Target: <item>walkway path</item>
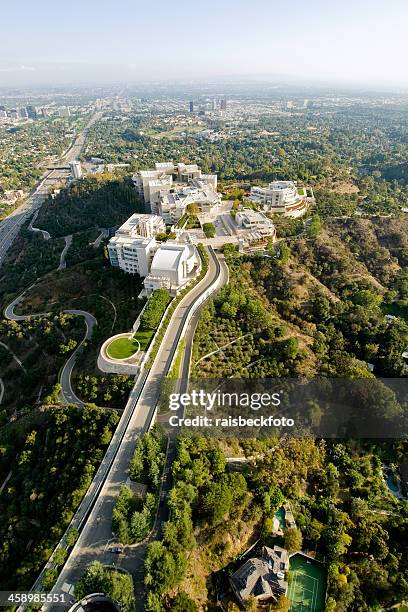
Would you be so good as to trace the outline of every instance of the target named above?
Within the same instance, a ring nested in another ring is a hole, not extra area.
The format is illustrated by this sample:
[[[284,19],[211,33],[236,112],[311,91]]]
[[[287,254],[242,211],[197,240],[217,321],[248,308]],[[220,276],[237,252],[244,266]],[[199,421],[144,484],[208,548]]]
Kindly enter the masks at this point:
[[[12,470],[10,470],[8,474],[2,484],[0,488],[0,494],[1,494],[11,477],[12,475]]]
[[[0,341],[0,346],[1,346],[7,350],[12,356],[15,362],[26,372],[26,370],[23,364],[19,358],[15,354],[5,343],[1,342]]]
[[[61,253],[60,258],[60,263],[58,269],[59,271],[65,269],[66,267],[66,255],[70,246],[71,246],[73,237],[72,235],[67,235],[69,236],[65,236],[64,241],[65,239],[65,245]]]
[[[39,210],[37,210],[33,216],[28,227],[28,229],[34,232],[41,233],[44,239],[46,240],[50,240],[51,236],[48,231],[39,229],[40,228],[33,227],[33,224],[36,220],[38,216],[39,212]]]
[[[111,331],[112,333],[116,322],[117,316],[117,310],[115,304],[108,298],[102,295],[100,295],[101,298],[106,301],[112,306],[114,313],[114,317],[111,328]]]
[[[0,405],[1,405],[4,395],[5,389],[4,384],[2,379],[0,377]]]
[[[253,332],[252,332],[242,335],[235,339],[219,347],[215,350],[202,356],[195,364],[196,365],[205,359],[217,353],[230,346],[234,344],[240,340],[250,335],[253,335]]]
[[[101,242],[104,238],[108,237],[109,233],[109,230],[107,229],[102,229],[101,232],[96,239],[92,244],[92,245],[94,248],[98,248],[100,246]]]

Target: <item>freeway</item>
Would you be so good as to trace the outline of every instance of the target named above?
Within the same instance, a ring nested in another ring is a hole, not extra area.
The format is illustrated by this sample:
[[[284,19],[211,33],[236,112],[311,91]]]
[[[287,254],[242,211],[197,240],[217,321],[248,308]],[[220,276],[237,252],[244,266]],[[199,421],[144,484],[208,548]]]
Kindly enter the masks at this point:
[[[175,355],[181,337],[189,323],[190,315],[208,294],[227,282],[228,272],[225,262],[218,257],[210,247],[208,271],[202,280],[180,301],[175,310],[150,370],[140,375],[135,384],[110,446],[96,475],[92,484],[94,495],[83,501],[74,518],[76,526],[78,512],[84,526],[76,543],[64,566],[54,587],[53,592],[66,591],[72,593],[74,584],[82,574],[87,564],[96,559],[108,564],[115,562],[132,573],[136,584],[141,585],[140,576],[143,568],[144,546],[126,547],[125,553],[115,560],[109,550],[109,546],[114,540],[111,529],[111,521],[112,509],[121,485],[127,481],[130,461],[133,455],[136,442],[140,435],[149,429],[154,418],[162,381],[168,372]],[[41,574],[32,589],[38,589],[41,578]],[[187,336],[190,351],[192,337]],[[46,567],[52,567],[52,559]]]
[[[59,169],[49,169],[44,173],[23,203],[0,223],[0,268],[9,249],[13,243],[21,228],[25,221],[35,213],[41,206],[49,192],[49,190],[54,184],[68,179],[70,172],[65,168]],[[64,154],[61,161],[64,165],[78,158],[84,144],[89,129],[100,117],[101,113],[95,113],[91,118],[87,125],[69,149]]]

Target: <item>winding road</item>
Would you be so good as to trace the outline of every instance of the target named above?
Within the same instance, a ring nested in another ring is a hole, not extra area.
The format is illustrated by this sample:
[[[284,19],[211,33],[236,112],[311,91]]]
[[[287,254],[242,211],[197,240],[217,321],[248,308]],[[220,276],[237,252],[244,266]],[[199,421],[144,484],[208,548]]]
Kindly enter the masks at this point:
[[[66,255],[72,243],[73,237],[72,235],[67,235],[69,236],[65,236],[64,241],[65,239],[65,245],[60,255],[60,263],[58,269],[60,271],[66,269]]]
[[[70,404],[74,404],[82,408],[85,404],[75,393],[72,387],[71,380],[72,372],[78,355],[85,341],[91,339],[94,326],[98,323],[93,315],[86,311],[74,309],[62,310],[63,313],[83,317],[86,325],[86,332],[83,339],[70,356],[61,371],[59,381],[61,385],[61,399],[66,405]],[[14,311],[16,307],[24,298],[28,291],[34,287],[36,283],[34,283],[13,300],[4,310],[4,315],[6,319],[16,321],[24,321],[32,318],[36,318],[44,316],[48,316],[52,313],[38,313],[27,315],[16,315]],[[19,362],[22,368],[24,366]],[[19,360],[13,355],[15,359]]]

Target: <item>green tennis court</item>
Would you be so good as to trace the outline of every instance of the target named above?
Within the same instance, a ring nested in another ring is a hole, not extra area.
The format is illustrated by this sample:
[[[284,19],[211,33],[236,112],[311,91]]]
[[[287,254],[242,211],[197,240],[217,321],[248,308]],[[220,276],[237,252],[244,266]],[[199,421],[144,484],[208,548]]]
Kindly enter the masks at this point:
[[[290,560],[290,569],[292,577],[288,592],[288,597],[291,603],[290,612],[324,612],[325,606],[326,580],[326,572],[323,566],[319,563],[297,552]]]

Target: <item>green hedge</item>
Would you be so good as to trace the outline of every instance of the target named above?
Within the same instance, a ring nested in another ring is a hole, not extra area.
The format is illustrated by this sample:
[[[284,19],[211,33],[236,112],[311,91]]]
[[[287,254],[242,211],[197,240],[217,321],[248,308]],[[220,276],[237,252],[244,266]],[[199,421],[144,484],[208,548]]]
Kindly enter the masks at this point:
[[[169,292],[165,289],[156,289],[149,298],[147,305],[141,316],[140,323],[140,330],[156,330],[169,303],[171,299]]]

